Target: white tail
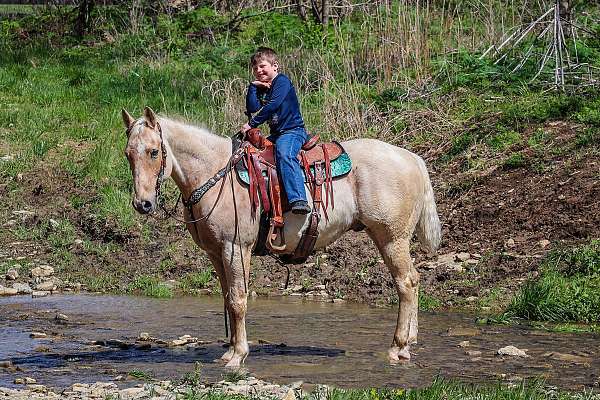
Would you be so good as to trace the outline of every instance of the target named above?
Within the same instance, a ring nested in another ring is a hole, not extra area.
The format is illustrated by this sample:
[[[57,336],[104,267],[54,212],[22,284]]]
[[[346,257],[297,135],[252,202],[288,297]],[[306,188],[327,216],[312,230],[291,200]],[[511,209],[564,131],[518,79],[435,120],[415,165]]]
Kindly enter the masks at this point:
[[[441,226],[437,210],[432,186],[426,166],[423,160],[418,156],[419,165],[425,177],[425,183],[423,201],[423,206],[419,220],[417,224],[417,236],[420,242],[431,254],[435,254],[441,243]]]

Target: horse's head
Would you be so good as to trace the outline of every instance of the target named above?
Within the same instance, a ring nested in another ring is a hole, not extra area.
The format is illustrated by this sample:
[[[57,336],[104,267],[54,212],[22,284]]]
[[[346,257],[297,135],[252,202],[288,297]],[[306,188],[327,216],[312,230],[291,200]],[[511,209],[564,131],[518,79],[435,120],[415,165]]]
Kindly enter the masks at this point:
[[[143,117],[136,120],[123,108],[122,115],[128,139],[125,154],[129,162],[133,177],[134,191],[132,205],[140,214],[146,214],[155,210],[158,204],[160,192],[160,187],[163,177],[170,175],[170,164],[168,169],[166,147],[158,119],[152,109],[145,107]]]

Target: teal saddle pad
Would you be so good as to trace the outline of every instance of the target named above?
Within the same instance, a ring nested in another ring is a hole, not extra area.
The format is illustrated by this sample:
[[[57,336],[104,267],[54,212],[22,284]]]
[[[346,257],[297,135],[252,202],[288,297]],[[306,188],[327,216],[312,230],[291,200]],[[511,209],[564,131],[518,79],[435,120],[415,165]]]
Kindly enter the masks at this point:
[[[343,176],[347,174],[351,171],[352,167],[352,163],[351,159],[347,153],[343,152],[340,156],[331,162],[331,169],[333,178]],[[238,167],[243,164],[243,160],[240,160],[236,169],[239,179],[247,185],[249,185],[249,177],[247,169],[245,167]],[[309,167],[314,177],[314,166]],[[266,177],[266,173],[264,170],[262,175]],[[323,168],[323,175],[325,172]],[[306,182],[306,175],[305,180]]]

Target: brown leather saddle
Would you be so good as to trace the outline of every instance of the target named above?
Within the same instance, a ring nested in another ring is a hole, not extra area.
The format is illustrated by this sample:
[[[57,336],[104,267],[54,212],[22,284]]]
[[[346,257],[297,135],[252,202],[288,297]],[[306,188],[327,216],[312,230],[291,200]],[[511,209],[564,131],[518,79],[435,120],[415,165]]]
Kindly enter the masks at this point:
[[[255,128],[248,131],[242,144],[245,148],[244,162],[248,172],[249,180],[249,193],[253,216],[256,216],[257,210],[261,210],[261,221],[268,225],[268,229],[262,227],[254,254],[266,254],[265,250],[279,253],[286,250],[283,213],[291,210],[282,187],[282,183],[277,175],[275,145],[262,135],[259,129]],[[306,142],[299,153],[298,158],[304,172],[305,180],[311,195],[313,205],[309,223],[300,240],[293,254],[285,257],[285,262],[301,263],[305,261],[312,252],[318,236],[318,225],[322,210],[324,218],[328,219],[327,211],[328,207],[334,208],[331,162],[346,152],[338,142],[324,143],[318,143],[320,137],[316,134]],[[325,193],[323,197],[323,186]]]

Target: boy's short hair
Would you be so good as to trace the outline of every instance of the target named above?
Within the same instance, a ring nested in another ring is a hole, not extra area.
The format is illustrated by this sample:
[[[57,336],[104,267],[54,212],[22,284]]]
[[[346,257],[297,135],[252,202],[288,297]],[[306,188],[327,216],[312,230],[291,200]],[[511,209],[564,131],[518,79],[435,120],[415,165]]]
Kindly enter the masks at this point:
[[[250,58],[251,66],[255,66],[257,64],[261,61],[266,61],[273,65],[275,62],[279,63],[276,52],[272,49],[267,47],[259,47],[255,52]]]

